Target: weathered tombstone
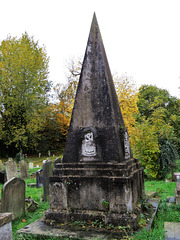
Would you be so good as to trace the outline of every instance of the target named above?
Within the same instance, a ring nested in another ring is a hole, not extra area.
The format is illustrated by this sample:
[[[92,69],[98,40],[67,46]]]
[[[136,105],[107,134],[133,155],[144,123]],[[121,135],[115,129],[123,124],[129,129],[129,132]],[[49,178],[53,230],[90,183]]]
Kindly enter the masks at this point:
[[[2,159],[1,161],[0,159],[0,171],[4,170],[3,169]]]
[[[0,213],[0,240],[12,240],[12,214],[10,213]]]
[[[44,170],[40,169],[36,172],[36,184],[37,188],[40,188],[43,184],[43,171]]]
[[[48,159],[49,160],[46,160],[43,164],[43,179],[44,195],[44,199],[45,201],[49,201],[49,177],[53,175],[53,170],[54,166],[52,161]]]
[[[28,170],[27,163],[23,160],[22,159],[19,163],[20,172],[20,176],[23,180],[24,179],[28,178]]]
[[[29,165],[29,169],[33,169],[34,167],[34,166],[33,162],[30,162]]]
[[[10,212],[13,214],[13,218],[17,218],[23,216],[25,212],[25,183],[23,179],[17,178],[14,177],[8,181],[3,185],[2,192],[1,202],[2,212]]]
[[[18,177],[17,165],[15,161],[11,158],[6,162],[6,172],[7,180],[9,180],[14,177]]]
[[[55,159],[54,162],[54,167],[57,163],[61,163],[62,161],[63,160],[59,157]]]
[[[137,221],[141,211],[136,206],[141,202],[144,191],[144,187],[143,170],[138,160],[133,158],[130,147],[128,134],[123,119],[109,66],[95,14],[94,14],[82,68],[77,91],[64,153],[62,163],[57,164],[50,179],[50,209],[45,212],[45,223],[49,223],[52,221],[57,224],[69,221],[96,220],[104,219],[105,223],[109,224],[125,226],[129,225],[133,228],[137,228]]]

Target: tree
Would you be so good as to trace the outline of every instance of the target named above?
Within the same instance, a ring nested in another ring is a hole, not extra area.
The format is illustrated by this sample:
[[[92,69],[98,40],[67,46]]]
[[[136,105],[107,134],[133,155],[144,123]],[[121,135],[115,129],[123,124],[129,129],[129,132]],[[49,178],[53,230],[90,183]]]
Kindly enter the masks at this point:
[[[122,113],[125,124],[127,127],[129,134],[130,135],[131,135],[131,131],[135,124],[135,119],[136,115],[138,112],[137,104],[138,98],[138,91],[133,81],[132,77],[127,75],[128,74],[122,74],[119,78],[117,75],[113,77],[118,98],[119,103]]]
[[[176,149],[178,145],[176,140],[179,139],[178,130],[176,132],[174,128],[179,126],[175,122],[177,121],[179,113],[176,111],[178,107],[178,100],[170,95],[167,90],[160,89],[154,86],[143,85],[140,89],[139,96],[139,100],[137,104],[139,109],[140,114],[138,115],[136,124],[133,132],[131,136],[133,140],[132,148],[136,157],[139,157],[142,164],[145,167],[146,171],[150,176],[158,178],[165,178],[170,170],[170,163],[174,161],[178,158],[177,150]],[[146,125],[150,127],[146,127],[146,132],[147,136],[144,138],[141,133]],[[146,137],[150,141],[155,144],[147,144]],[[141,131],[139,135],[137,135],[137,131]],[[149,139],[150,136],[154,136],[153,140],[153,137]],[[147,162],[147,155],[149,160]],[[146,148],[146,151],[143,150]],[[156,164],[156,167],[153,165]],[[151,169],[148,167],[151,166]]]
[[[1,42],[0,49],[0,139],[7,151],[13,153],[17,151],[34,149],[37,145],[39,140],[39,131],[43,125],[45,118],[43,116],[43,112],[48,100],[47,94],[50,89],[50,83],[48,80],[48,67],[49,59],[47,55],[45,47],[39,47],[38,42],[34,41],[33,37],[29,37],[27,33],[25,33],[18,39],[10,36],[5,40]]]
[[[155,178],[158,176],[159,170],[159,151],[160,153],[158,142],[158,137],[154,129],[149,121],[143,117],[141,120],[141,124],[137,122],[134,128],[132,128],[131,135],[130,134],[131,142],[131,147],[135,158],[138,158],[140,162],[144,168],[147,175],[152,177]]]

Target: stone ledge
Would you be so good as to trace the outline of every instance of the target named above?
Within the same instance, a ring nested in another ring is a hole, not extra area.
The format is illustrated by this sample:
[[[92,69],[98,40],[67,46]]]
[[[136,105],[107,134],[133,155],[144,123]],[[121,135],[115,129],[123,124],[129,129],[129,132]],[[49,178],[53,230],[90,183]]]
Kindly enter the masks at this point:
[[[6,224],[6,223],[10,223],[8,222],[12,221],[13,216],[12,213],[0,213],[0,227]]]

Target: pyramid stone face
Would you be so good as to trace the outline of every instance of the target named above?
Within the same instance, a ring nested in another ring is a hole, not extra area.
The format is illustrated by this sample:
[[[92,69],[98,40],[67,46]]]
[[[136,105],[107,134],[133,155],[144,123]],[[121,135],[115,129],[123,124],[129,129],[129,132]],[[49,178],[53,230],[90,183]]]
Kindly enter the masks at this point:
[[[95,161],[100,161],[109,162],[113,161],[120,162],[125,160],[125,152],[123,139],[125,138],[121,133],[122,129],[125,129],[124,123],[118,101],[108,62],[99,28],[95,15],[94,15],[89,36],[86,50],[81,73],[71,120],[70,126],[63,158],[63,162]]]
[[[141,201],[143,195],[144,189],[143,171],[137,159],[132,158],[127,130],[124,125],[122,116],[110,71],[102,40],[95,14],[92,23],[77,92],[68,135],[62,163],[57,163],[53,172],[53,176],[49,178],[50,208],[45,213],[45,223],[49,224],[53,223],[58,225],[59,223],[70,222],[73,220],[82,221],[92,221],[104,219],[105,223],[125,226],[130,225],[135,229],[137,226],[137,221],[140,211],[136,204]],[[106,208],[103,204],[104,200],[108,205]]]

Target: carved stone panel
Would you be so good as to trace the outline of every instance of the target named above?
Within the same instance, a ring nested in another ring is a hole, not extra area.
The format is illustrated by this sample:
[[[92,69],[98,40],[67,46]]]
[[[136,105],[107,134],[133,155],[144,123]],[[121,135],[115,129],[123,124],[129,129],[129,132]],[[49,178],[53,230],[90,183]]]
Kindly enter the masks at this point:
[[[131,154],[130,147],[129,138],[127,130],[124,132],[124,145],[125,159],[129,159],[131,155],[130,152]]]
[[[86,133],[84,136],[84,138],[82,142],[82,156],[89,157],[96,156],[96,146],[94,141],[94,137],[92,132],[88,132],[90,133]]]

